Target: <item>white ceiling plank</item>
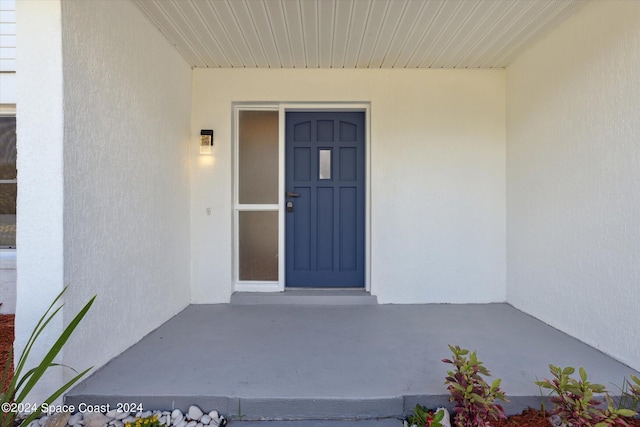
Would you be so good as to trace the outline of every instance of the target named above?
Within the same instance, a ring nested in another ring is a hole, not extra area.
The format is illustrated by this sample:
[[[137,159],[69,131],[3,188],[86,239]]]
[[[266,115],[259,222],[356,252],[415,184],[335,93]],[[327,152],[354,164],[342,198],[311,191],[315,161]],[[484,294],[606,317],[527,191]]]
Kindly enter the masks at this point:
[[[304,35],[305,47],[305,55],[306,66],[309,68],[319,68],[319,53],[318,49],[319,43],[318,36],[317,5],[317,1],[307,0],[299,0],[302,26]]]
[[[403,15],[397,26],[392,39],[388,45],[384,60],[381,66],[384,68],[395,68],[400,55],[406,48],[411,38],[414,34],[426,7],[429,2],[423,1],[409,0]]]
[[[211,13],[217,21],[216,27],[210,27],[216,32],[213,34],[220,34],[219,41],[227,56],[231,61],[234,67],[245,67],[252,68],[256,66],[256,60],[246,40],[243,30],[238,24],[236,16],[233,12],[231,4],[228,0],[207,1]],[[235,1],[232,3],[239,3]]]
[[[272,30],[265,3],[261,0],[248,0],[246,3],[250,15],[257,34],[261,42],[261,46],[264,51],[266,60],[269,68],[282,68],[282,63],[274,35]]]
[[[472,20],[481,4],[480,2],[460,2],[458,7],[451,18],[438,37],[437,42],[435,41],[428,54],[430,56],[421,66],[432,68],[443,68],[446,61],[452,51],[459,42],[469,31],[473,24]]]
[[[461,2],[455,1],[433,1],[438,6],[437,10],[431,16],[427,15],[428,23],[424,26],[425,30],[411,57],[406,64],[407,68],[420,68],[432,47],[437,40],[442,30],[450,19],[452,14],[454,13]]]
[[[187,36],[194,42],[190,43],[197,49],[206,64],[207,67],[219,67],[223,64],[227,64],[222,51],[219,46],[211,36],[208,30],[208,26],[192,1],[180,1],[174,3],[189,23],[192,30]]]
[[[466,4],[472,8],[477,2],[450,1],[445,3],[434,21],[426,38],[427,43],[423,44],[420,55],[416,55],[415,58],[417,61],[417,68],[424,68],[437,67],[434,63],[439,51],[446,42],[445,38],[451,36],[459,31],[457,24],[461,8]]]
[[[504,18],[509,14],[512,9],[518,5],[516,1],[508,2],[497,0],[493,3],[495,7],[491,9],[489,13],[484,15],[481,21],[481,24],[471,41],[474,43],[464,48],[463,55],[458,59],[457,68],[470,68],[474,60],[484,48],[489,32],[495,29],[497,25],[503,25]]]
[[[282,7],[282,3],[278,0],[264,0],[264,4],[266,8],[267,16],[280,58],[282,68],[293,68],[294,64],[292,54],[291,47],[289,40],[288,26],[285,20],[285,15]]]
[[[336,0],[317,0],[318,42],[319,67],[324,68],[330,68],[332,64],[331,62],[333,54],[333,43],[334,33]]]
[[[305,39],[305,34],[303,30],[302,13],[300,2],[295,0],[281,0],[281,6],[283,9],[287,26],[289,42],[291,48],[293,63],[295,68],[305,68],[307,65]]]
[[[242,39],[242,45],[237,42],[235,44],[240,53],[243,58],[251,58],[252,67],[267,67],[268,63],[262,42],[257,32],[253,18],[245,1],[235,1],[226,2],[230,12],[234,19],[234,26],[227,25],[229,33],[235,40]],[[245,60],[245,65],[248,66],[248,60]]]
[[[372,54],[369,66],[372,68],[381,68],[387,56],[395,56],[393,55],[389,55],[389,49],[394,40],[397,35],[399,28],[402,24],[402,22],[406,15],[408,7],[410,3],[409,0],[391,2],[387,12],[387,14],[380,30],[380,33],[376,45]]]
[[[333,68],[344,68],[345,56],[347,49],[348,39],[349,41],[354,5],[354,0],[342,0],[337,2],[336,1],[335,19],[333,40],[331,66]]]
[[[502,13],[499,7],[501,2],[496,0],[492,0],[487,7],[479,7],[473,11],[469,17],[467,25],[460,29],[456,38],[452,43],[447,52],[446,58],[442,58],[443,68],[465,68],[461,61],[477,43],[488,22],[498,18]]]
[[[254,55],[248,44],[243,27],[238,23],[238,19],[233,10],[232,4],[237,4],[237,6],[242,6],[241,2],[225,0],[209,1],[217,16],[221,25],[221,29],[224,30],[224,34],[228,39],[234,50],[238,56],[241,66],[251,68],[256,67],[256,60]],[[247,24],[251,25],[251,21],[249,21]],[[245,30],[251,30],[249,27]]]
[[[422,8],[416,16],[416,22],[408,33],[404,44],[398,51],[393,66],[395,68],[405,68],[409,67],[409,61],[417,55],[419,47],[433,22],[433,18],[435,17],[442,6],[443,1],[435,1],[430,0],[422,2]]]
[[[364,36],[371,6],[371,2],[367,1],[354,1],[351,13],[349,34],[349,38],[346,42],[346,48],[344,53],[343,68],[356,68],[358,57],[364,40]]]
[[[546,15],[543,19],[538,19],[535,23],[531,22],[521,31],[520,39],[518,43],[502,49],[494,55],[493,63],[500,67],[505,67],[511,63],[517,55],[527,49],[532,40],[536,39],[536,35],[545,34],[560,23],[576,12],[578,8],[582,7],[587,2],[585,1],[569,1],[564,4],[561,12],[555,11]]]
[[[380,33],[380,29],[382,28],[388,9],[390,6],[389,2],[378,0],[371,0],[371,5],[365,30],[361,48],[356,63],[357,68],[369,68],[372,55],[376,47]]]
[[[591,0],[132,0],[193,67],[329,68],[504,68],[526,48]],[[1,33],[12,35],[7,27],[3,23]]]
[[[243,59],[236,47],[218,9],[218,5],[222,2],[194,1],[194,6],[200,15],[202,20],[207,23],[207,30],[218,46],[228,64],[227,68],[241,68],[245,66]]]
[[[481,68],[488,62],[499,52],[506,47],[520,44],[522,32],[529,23],[544,19],[544,15],[552,8],[556,8],[551,1],[545,2],[532,2],[527,9],[522,10],[515,18],[505,26],[492,42],[485,47],[485,52],[478,67]],[[554,4],[561,4],[559,1]]]
[[[192,66],[205,66],[199,59],[191,44],[187,43],[184,37],[173,24],[166,14],[156,2],[144,2],[140,0],[134,0],[136,4],[150,20],[168,40],[171,45],[173,45]]]
[[[182,40],[187,44],[182,47],[194,52],[198,61],[194,66],[201,67],[206,67],[207,64],[203,50],[206,49],[199,38],[196,31],[194,31],[189,19],[184,15],[178,5],[176,1],[167,1],[160,3],[160,7],[169,20],[176,32],[181,35]],[[184,2],[183,5],[190,7],[188,3]]]
[[[469,68],[480,68],[480,66],[485,60],[488,54],[489,47],[494,45],[497,39],[501,37],[507,29],[513,29],[513,22],[517,21],[520,15],[537,3],[535,2],[523,2],[525,5],[518,7],[511,7],[503,14],[499,20],[494,23],[491,27],[486,30],[482,41],[482,45],[474,54],[469,57]],[[517,1],[512,4],[518,3]]]

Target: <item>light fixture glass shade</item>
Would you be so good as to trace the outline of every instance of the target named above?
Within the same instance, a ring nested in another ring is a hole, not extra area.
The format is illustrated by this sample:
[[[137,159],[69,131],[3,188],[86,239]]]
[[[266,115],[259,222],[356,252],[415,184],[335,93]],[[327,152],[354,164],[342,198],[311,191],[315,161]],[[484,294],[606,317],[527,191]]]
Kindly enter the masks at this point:
[[[213,142],[213,130],[201,130],[200,141],[200,154],[212,154]]]

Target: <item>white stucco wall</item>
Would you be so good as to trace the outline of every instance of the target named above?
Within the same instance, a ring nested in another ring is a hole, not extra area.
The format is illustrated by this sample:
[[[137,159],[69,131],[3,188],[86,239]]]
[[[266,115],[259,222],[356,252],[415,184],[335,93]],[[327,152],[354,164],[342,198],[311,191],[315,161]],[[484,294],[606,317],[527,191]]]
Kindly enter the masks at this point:
[[[640,315],[638,308],[640,293],[640,80],[640,2],[634,1],[591,2],[520,57],[507,70],[507,118],[508,245],[508,301],[515,306],[636,368],[640,369]]]
[[[19,58],[17,62],[17,94],[20,111],[17,121],[17,165],[20,187],[17,203],[17,282],[15,346],[17,355],[21,353],[32,330],[40,317],[63,287],[63,120],[63,88],[61,22],[61,6],[58,0],[44,2],[17,1],[17,19],[20,23],[18,35]],[[39,338],[39,345],[32,349],[33,362],[39,362],[62,329],[62,318],[58,317]],[[52,388],[60,385],[62,380],[62,370],[52,370],[49,376],[42,380],[30,399],[40,400],[48,395]]]
[[[78,369],[93,365],[99,367],[134,343],[185,307],[190,301],[189,155],[191,92],[191,68],[131,1],[93,0],[89,2],[62,2],[64,77],[64,273],[64,282],[70,286],[65,323],[96,293],[98,299],[81,326],[82,331],[73,337],[65,351],[65,363]]]
[[[194,69],[192,132],[198,136],[200,129],[215,129],[215,144],[213,157],[197,155],[197,139],[192,140],[192,302],[197,303],[228,302],[232,291],[232,101],[356,101],[371,102],[371,206],[372,228],[371,291],[383,303],[451,302],[455,303],[504,301],[506,297],[505,262],[505,78],[503,70],[257,70],[250,69],[214,70]],[[206,214],[206,207],[211,207],[212,216]]]
[[[98,300],[64,351],[63,362],[77,368],[100,366],[186,306],[190,300],[189,160],[191,68],[130,2],[50,2],[19,2],[17,9],[20,24],[17,96],[21,101],[18,123],[18,179],[21,184],[18,199],[16,350],[20,353],[35,323],[65,283],[69,285],[64,313],[67,323],[91,296],[98,293]],[[57,368],[29,398],[39,402],[72,373]],[[31,354],[37,362],[63,329],[62,317],[50,325]]]

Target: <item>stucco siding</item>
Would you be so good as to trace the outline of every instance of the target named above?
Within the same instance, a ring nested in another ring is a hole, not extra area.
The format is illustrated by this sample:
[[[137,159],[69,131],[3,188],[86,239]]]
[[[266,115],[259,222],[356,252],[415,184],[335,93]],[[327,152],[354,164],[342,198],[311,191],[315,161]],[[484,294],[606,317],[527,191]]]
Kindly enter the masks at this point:
[[[266,102],[371,102],[370,139],[371,172],[371,291],[381,303],[472,302],[493,302],[506,300],[505,273],[505,79],[503,70],[307,70],[195,69],[194,73],[192,134],[198,136],[200,129],[215,129],[216,141],[212,157],[197,155],[197,139],[192,140],[192,251],[193,273],[192,302],[197,303],[228,302],[232,291],[232,102]],[[205,214],[210,206],[212,215]]]
[[[640,365],[640,319],[638,308],[640,273],[640,196],[640,79],[640,3],[631,1],[591,2],[507,67],[507,134],[508,302],[519,308],[638,369]]]
[[[131,2],[97,1],[88,2],[63,2],[62,7],[64,70],[64,270],[64,282],[70,286],[65,318],[66,323],[92,295],[97,294],[96,303],[81,326],[83,331],[74,336],[65,350],[65,364],[78,368],[105,363],[185,307],[190,302],[189,151],[191,94],[191,68]]]
[[[17,270],[15,350],[20,355],[33,328],[40,317],[63,287],[64,266],[63,207],[64,182],[63,175],[63,82],[61,26],[61,6],[59,1],[52,0],[47,2],[17,2],[17,21],[21,22],[18,37],[21,58],[17,65],[17,96],[20,100],[20,117],[17,121],[17,177],[20,187],[17,202],[16,266]],[[63,322],[60,316],[49,323],[47,330],[39,337],[39,345],[33,348],[31,363],[38,362],[52,344],[62,329]],[[52,370],[38,385],[29,399],[40,400],[62,384],[62,370]]]

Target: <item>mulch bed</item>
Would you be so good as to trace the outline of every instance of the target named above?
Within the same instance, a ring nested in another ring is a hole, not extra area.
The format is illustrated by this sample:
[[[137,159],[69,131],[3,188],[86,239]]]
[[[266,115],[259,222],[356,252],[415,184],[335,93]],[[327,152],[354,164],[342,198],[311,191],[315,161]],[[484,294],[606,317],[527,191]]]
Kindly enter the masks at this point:
[[[493,423],[494,427],[550,427],[551,425],[548,419],[549,415],[539,410],[527,409],[520,414],[511,416],[507,419]]]
[[[14,341],[14,315],[10,314],[0,315],[0,380],[2,375]],[[11,378],[10,376],[5,384],[1,384],[1,385],[4,392]]]
[[[499,421],[491,424],[495,427],[550,427],[551,425],[548,419],[549,415],[542,412],[543,411],[532,409],[531,408],[522,412],[522,414],[510,416],[508,419]],[[634,419],[630,420],[626,420],[628,424],[634,427],[640,427],[640,419]]]

